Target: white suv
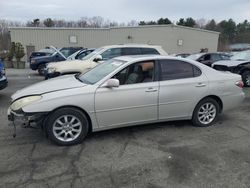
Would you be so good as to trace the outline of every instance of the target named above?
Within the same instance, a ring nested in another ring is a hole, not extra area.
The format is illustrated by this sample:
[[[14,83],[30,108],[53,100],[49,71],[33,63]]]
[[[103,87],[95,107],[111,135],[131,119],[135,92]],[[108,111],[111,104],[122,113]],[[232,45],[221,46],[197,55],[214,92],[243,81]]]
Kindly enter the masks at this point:
[[[167,53],[163,50],[161,46],[149,45],[127,44],[123,44],[125,45],[118,45],[104,46],[95,50],[95,51],[86,56],[81,60],[65,61],[63,62],[49,63],[45,71],[45,79],[56,77],[61,75],[78,73],[82,73],[94,67],[99,63],[119,56],[130,55],[163,55],[167,55]]]

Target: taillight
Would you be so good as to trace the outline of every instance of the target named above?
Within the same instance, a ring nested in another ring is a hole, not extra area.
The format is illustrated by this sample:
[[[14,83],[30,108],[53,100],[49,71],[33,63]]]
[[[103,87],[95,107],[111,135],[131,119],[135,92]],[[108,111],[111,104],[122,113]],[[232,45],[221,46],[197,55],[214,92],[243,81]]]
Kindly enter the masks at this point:
[[[241,88],[245,87],[244,86],[244,85],[243,81],[239,81],[235,82],[235,85]]]

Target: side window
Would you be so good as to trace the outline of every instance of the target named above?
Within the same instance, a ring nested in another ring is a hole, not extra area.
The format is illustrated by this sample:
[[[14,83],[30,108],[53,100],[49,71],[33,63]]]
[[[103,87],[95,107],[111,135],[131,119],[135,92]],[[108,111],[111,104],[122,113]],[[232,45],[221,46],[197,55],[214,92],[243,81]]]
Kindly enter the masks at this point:
[[[211,56],[211,60],[213,61],[217,61],[222,59],[221,58],[219,54],[212,54]]]
[[[208,54],[204,56],[204,60],[206,61],[211,59],[211,55],[209,54]]]
[[[160,54],[156,49],[152,48],[141,48],[141,54],[155,54],[159,55]]]
[[[141,53],[141,52],[140,48],[122,48],[122,55],[140,55]]]
[[[181,61],[175,60],[160,60],[161,74],[161,81],[166,80],[171,80],[189,78],[196,77],[201,75],[201,70],[193,65],[189,63]]]
[[[86,51],[76,56],[76,59],[81,59],[92,52],[93,51],[88,50],[90,51]]]
[[[120,85],[134,84],[139,83],[153,82],[154,81],[155,69],[155,63],[152,61],[147,61],[145,62],[136,63],[131,65],[130,65],[118,73],[112,78],[114,78],[118,79],[120,81]]]
[[[221,58],[223,60],[230,60],[230,57],[226,55],[223,55],[222,53]]]
[[[101,54],[103,59],[104,60],[108,60],[116,57],[121,56],[121,48],[111,48],[113,49],[109,49],[104,52]]]

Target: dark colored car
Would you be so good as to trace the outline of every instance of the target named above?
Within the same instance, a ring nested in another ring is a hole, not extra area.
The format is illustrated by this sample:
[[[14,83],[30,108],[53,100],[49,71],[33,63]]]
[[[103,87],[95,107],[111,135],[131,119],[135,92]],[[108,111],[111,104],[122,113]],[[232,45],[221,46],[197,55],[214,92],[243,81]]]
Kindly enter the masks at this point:
[[[64,61],[72,54],[84,48],[80,47],[65,47],[63,48],[62,48],[58,51],[56,48],[55,51],[52,55],[37,57],[31,59],[30,64],[30,68],[33,70],[38,70],[38,72],[41,76],[42,75],[44,74],[44,70],[46,66],[47,63],[51,62],[55,62]]]
[[[246,51],[239,52],[232,56],[230,60],[219,61],[214,63],[212,66],[215,69],[221,71],[229,71],[234,73],[239,74],[242,76],[242,81],[244,82],[244,86],[246,87],[250,87],[250,50],[246,50]]]
[[[1,60],[0,58],[0,90],[1,90],[7,87],[8,83],[7,78],[5,74],[5,69],[2,61]]]
[[[47,49],[42,49],[36,52],[32,52],[29,58],[29,62],[31,62],[32,57],[33,58],[45,56],[49,56],[53,54],[55,51],[51,49],[49,49],[45,48]]]
[[[191,55],[192,54],[186,53],[181,53],[179,54],[174,55],[177,57],[185,58]]]
[[[229,54],[217,52],[218,53],[201,53],[193,54],[187,57],[189,59],[191,59],[197,61],[206,65],[210,67],[211,67],[213,63],[219,61],[224,60],[228,60],[230,59],[230,55]]]

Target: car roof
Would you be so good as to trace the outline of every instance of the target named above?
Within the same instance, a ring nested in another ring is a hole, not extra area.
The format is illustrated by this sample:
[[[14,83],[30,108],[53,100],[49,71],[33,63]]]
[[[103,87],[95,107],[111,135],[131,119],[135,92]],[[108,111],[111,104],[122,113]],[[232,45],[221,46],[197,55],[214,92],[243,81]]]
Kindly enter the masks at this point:
[[[155,55],[129,55],[125,56],[120,56],[113,59],[115,59],[123,61],[145,61],[155,59],[170,59],[183,60],[187,60],[184,58],[177,57],[171,56]]]
[[[119,44],[117,45],[111,45],[103,46],[103,48],[115,48],[130,47],[137,47],[142,48],[143,47],[147,48],[158,47],[162,47],[158,45],[141,44]]]
[[[114,58],[115,59],[122,61],[129,62],[134,63],[132,62],[144,61],[148,61],[160,59],[161,59],[178,60],[187,62],[199,67],[208,68],[206,67],[211,68],[207,66],[194,60],[189,59],[185,58],[178,57],[172,56],[155,55],[130,55],[128,56],[122,56]]]

